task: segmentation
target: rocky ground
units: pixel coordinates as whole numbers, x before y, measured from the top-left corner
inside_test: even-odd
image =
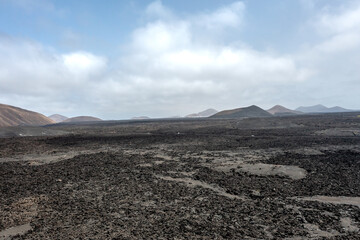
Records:
[[[360,119],[357,114],[343,114],[313,115],[304,116],[235,120],[179,120],[116,122],[84,125],[70,124],[45,127],[49,132],[61,132],[61,136],[33,136],[0,139],[0,239],[360,239]]]

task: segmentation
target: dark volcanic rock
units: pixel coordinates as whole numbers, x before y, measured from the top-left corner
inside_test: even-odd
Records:
[[[315,134],[320,129],[344,128],[351,129],[360,127],[360,119],[353,115],[303,115],[289,117],[258,119],[221,119],[149,121],[140,122],[134,121],[113,123],[101,122],[91,125],[52,125],[48,129],[72,132],[72,135],[60,136],[9,138],[0,140],[0,239],[5,233],[25,225],[28,230],[12,236],[13,239],[249,239],[359,239],[360,210],[355,201],[360,198],[360,138],[356,136],[333,137]],[[248,164],[271,164],[275,166],[296,166],[306,171],[306,178],[295,180],[285,175],[262,175],[239,170],[244,162]],[[304,199],[313,196],[340,197],[352,198],[352,204],[311,201]]]

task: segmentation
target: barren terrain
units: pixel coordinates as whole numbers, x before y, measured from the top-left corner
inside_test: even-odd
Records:
[[[117,121],[80,124],[63,124],[48,126],[37,130],[33,126],[26,136],[20,135],[24,128],[15,129],[18,137],[0,139],[0,239],[360,239],[360,113],[306,115],[235,120],[225,119],[186,119],[170,120]],[[44,128],[53,136],[43,135]]]

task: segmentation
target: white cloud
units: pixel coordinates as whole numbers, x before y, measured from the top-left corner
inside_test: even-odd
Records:
[[[99,73],[106,68],[106,59],[103,57],[96,56],[90,53],[84,52],[71,52],[73,53],[65,54],[61,55],[62,61],[68,71],[76,76],[81,77],[87,76],[91,74],[94,74]]]
[[[81,95],[82,89],[86,88],[87,83],[104,71],[106,64],[106,59],[86,52],[78,52],[66,54],[57,54],[54,50],[45,47],[37,43],[5,37],[0,37],[0,75],[1,95],[6,96],[21,95],[30,99],[34,99],[47,97],[49,101],[59,101],[65,100],[64,104],[68,104],[71,100],[71,96]],[[40,105],[40,102],[33,105]],[[29,101],[29,105],[33,104]]]
[[[325,36],[324,40],[315,47],[316,50],[325,53],[337,53],[347,51],[352,51],[360,46],[360,4],[356,4],[345,7],[341,7],[341,10],[334,13],[329,13],[329,10],[325,11],[318,15],[316,20],[315,25],[319,33]]]
[[[323,9],[316,17],[313,24],[317,31],[320,40],[312,46],[309,55],[315,59],[322,59],[327,62],[330,57],[338,58],[340,54],[346,53],[347,55],[342,57],[350,56],[354,54],[358,51],[360,51],[360,4],[349,4],[345,6],[338,7],[336,12],[328,6]]]
[[[139,53],[144,52],[142,55],[153,53],[157,53],[167,51],[179,47],[186,47],[191,42],[189,28],[187,22],[178,22],[166,23],[162,21],[157,21],[149,23],[143,28],[138,29],[134,31],[133,35],[133,39],[132,46],[134,51],[138,51]]]
[[[38,44],[29,41],[0,38],[0,79],[2,99],[22,95],[27,102],[21,105],[31,109],[35,106],[42,104],[50,108],[45,113],[54,113],[65,108],[67,112],[58,112],[69,115],[92,114],[105,118],[121,118],[147,114],[153,117],[183,115],[209,107],[222,108],[236,107],[254,104],[268,104],[269,100],[286,89],[309,79],[312,73],[308,68],[299,66],[295,56],[260,51],[247,47],[229,44],[204,37],[218,31],[237,29],[243,24],[245,5],[239,1],[211,12],[198,14],[179,19],[158,1],[149,5],[145,13],[157,17],[140,28],[134,30],[127,52],[115,62],[110,62],[104,57],[88,52],[79,51],[61,54]]]
[[[325,12],[319,15],[317,25],[320,31],[323,32],[333,34],[338,34],[350,31],[360,31],[360,4],[355,4],[345,8],[343,7],[341,12],[335,13],[331,13]]]
[[[243,44],[232,44],[228,41],[221,41],[213,34],[221,36],[232,31],[239,31],[244,23],[245,5],[240,1],[213,11],[190,16],[180,19],[173,15],[166,19],[159,18],[134,31],[130,51],[122,59],[121,71],[118,76],[112,76],[111,83],[114,98],[121,94],[124,108],[131,106],[147,106],[146,109],[161,116],[183,114],[189,111],[189,106],[226,108],[242,106],[250,104],[258,104],[268,107],[280,100],[298,105],[314,104],[321,103],[321,99],[326,99],[328,104],[341,105],[345,100],[333,96],[341,96],[344,91],[353,95],[360,87],[360,71],[356,63],[360,63],[360,34],[358,21],[360,5],[343,6],[340,11],[330,13],[328,10],[322,10],[316,18],[315,22],[319,35],[314,35],[315,43],[300,52],[285,55],[274,52],[260,51]],[[316,8],[315,1],[307,1],[311,8]],[[105,89],[108,83],[106,80],[103,84]]]
[[[205,27],[209,29],[212,29],[228,27],[238,27],[242,24],[244,12],[245,10],[245,4],[242,2],[234,2],[234,3],[227,6],[225,6],[211,13],[206,14],[202,14],[198,16],[196,16],[193,20],[195,24],[198,24]]]
[[[142,28],[135,30],[132,39],[131,49],[126,56],[122,57],[121,71],[117,76],[113,76],[102,83],[102,89],[106,89],[109,84],[114,97],[121,95],[142,106],[153,101],[152,112],[159,112],[160,107],[157,103],[166,102],[170,105],[174,100],[179,108],[191,106],[195,101],[197,105],[207,107],[216,105],[224,107],[228,102],[235,102],[243,105],[252,104],[254,99],[261,104],[261,97],[250,97],[252,92],[268,92],[276,86],[289,86],[305,80],[311,75],[311,71],[299,67],[292,56],[284,56],[266,52],[257,51],[248,47],[236,47],[213,41],[204,41],[200,35],[206,35],[206,31],[212,32],[214,27],[220,30],[241,27],[244,8],[244,3],[237,2],[206,14],[202,14],[180,19],[175,18],[151,22]],[[180,114],[172,111],[173,106],[169,106],[167,115]],[[208,26],[199,32],[199,25]],[[264,95],[262,102],[266,101]]]
[[[321,52],[326,53],[335,53],[339,52],[352,51],[357,48],[360,47],[360,33],[354,32],[351,32],[347,33],[337,34],[326,40],[315,47],[315,49]]]
[[[308,97],[314,99],[312,103],[321,102],[317,99],[325,99],[328,105],[346,105],[350,108],[358,108],[355,99],[360,88],[360,68],[358,67],[360,62],[360,3],[352,2],[349,4],[340,6],[335,8],[328,6],[319,12],[313,20],[313,25],[316,30],[316,34],[312,37],[317,40],[311,45],[297,54],[298,63],[302,66],[313,69],[313,75],[310,82],[302,85],[302,89],[306,89]]]
[[[146,9],[146,14],[150,17],[165,19],[168,19],[174,17],[173,14],[170,9],[166,8],[162,3],[162,1],[158,0],[149,4],[147,8]]]

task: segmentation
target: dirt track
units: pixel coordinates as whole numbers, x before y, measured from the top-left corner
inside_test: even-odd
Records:
[[[355,114],[335,114],[328,115],[236,120],[210,120],[114,122],[97,125],[62,125],[46,127],[51,130],[70,133],[65,136],[9,138],[0,140],[0,239],[323,239],[360,239],[360,138],[357,134],[360,128],[360,118]]]

